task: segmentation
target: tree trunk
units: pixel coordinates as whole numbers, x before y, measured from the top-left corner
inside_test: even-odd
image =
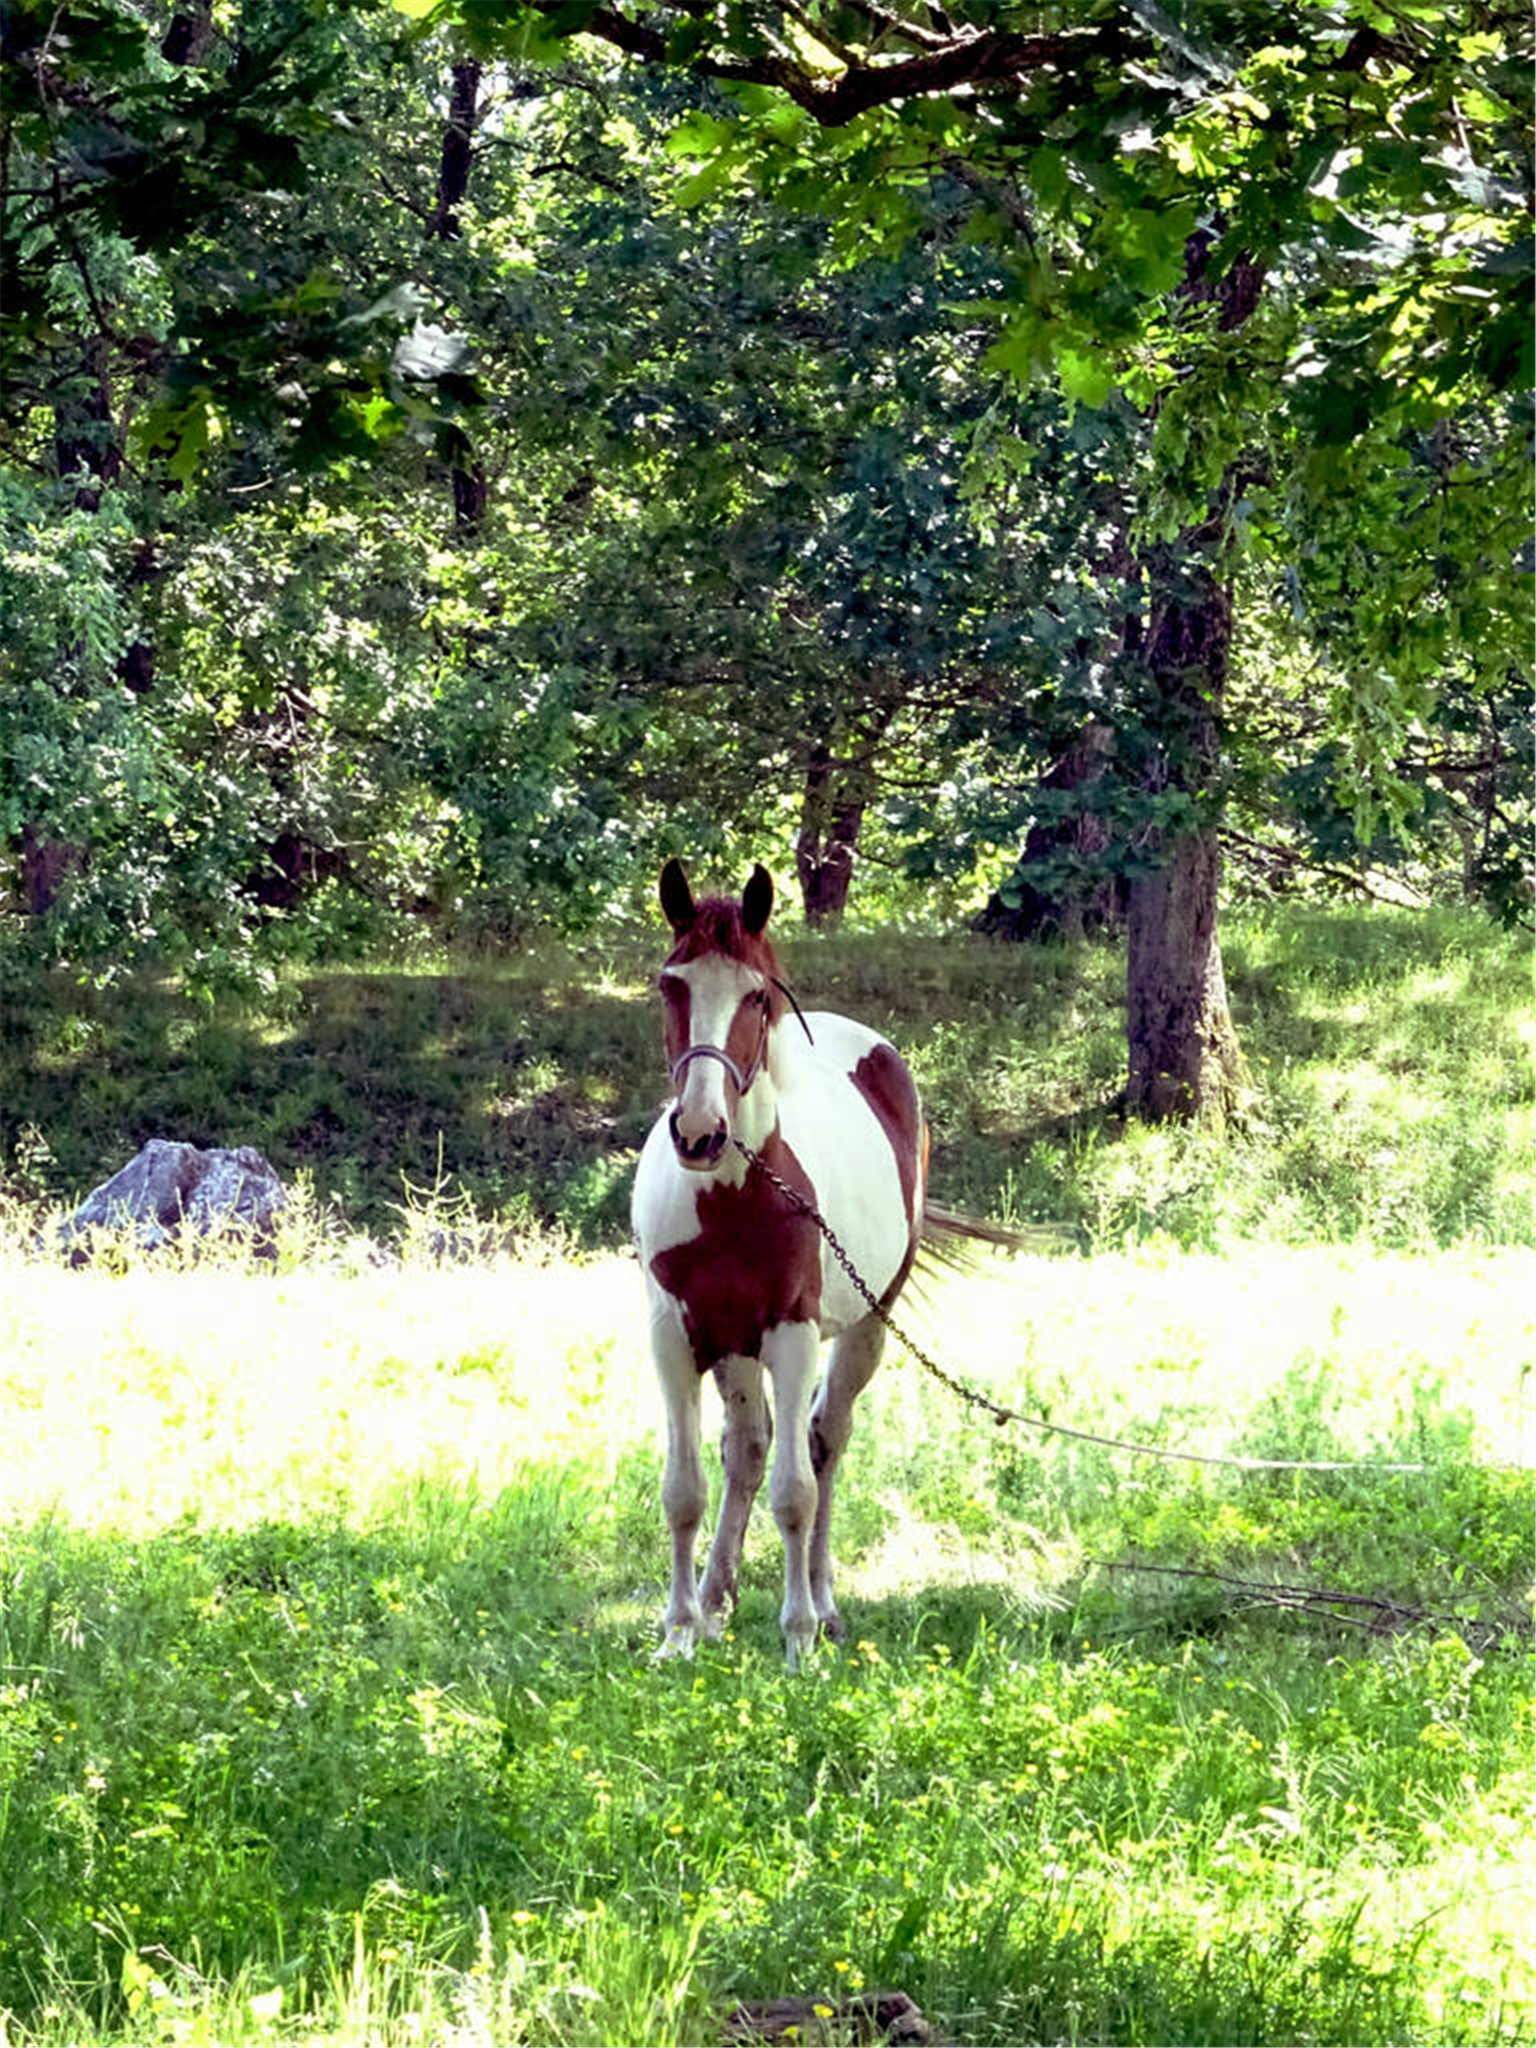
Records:
[[[23,900],[30,916],[40,917],[52,909],[69,877],[83,870],[87,863],[88,851],[84,846],[66,841],[42,839],[31,825],[20,828],[20,859]]]
[[[1172,823],[1148,829],[1141,849],[1150,863],[1129,880],[1127,999],[1128,1056],[1127,1111],[1146,1120],[1191,1119],[1225,1120],[1236,1106],[1243,1077],[1242,1058],[1228,1006],[1218,933],[1221,731],[1233,622],[1232,592],[1220,560],[1224,513],[1182,533],[1171,547],[1154,549],[1142,563],[1147,618],[1127,631],[1127,652],[1138,659],[1151,688],[1140,781],[1146,794],[1172,808]],[[1242,326],[1260,301],[1266,277],[1262,266],[1240,254],[1213,280],[1208,262],[1225,224],[1217,220],[1196,231],[1185,244],[1185,276],[1178,295],[1189,305],[1214,304],[1218,331],[1231,332]],[[1223,508],[1237,495],[1239,478],[1229,469],[1216,496]]]
[[[449,108],[442,141],[436,199],[427,227],[428,237],[448,241],[461,238],[459,210],[467,196],[473,161],[473,137],[481,115],[479,96],[482,73],[480,62],[470,59],[452,65]],[[489,492],[483,465],[476,457],[468,435],[455,426],[451,434],[450,462],[455,532],[462,537],[473,535],[483,522]]]
[[[198,67],[204,62],[212,39],[213,27],[211,0],[198,0],[194,6],[176,11],[162,41],[161,54],[169,62],[180,67]]]
[[[832,758],[826,744],[816,743],[806,767],[801,824],[796,843],[796,864],[807,925],[836,926],[846,909],[860,829],[868,798],[851,790],[845,781],[835,779]]]
[[[1231,591],[1209,567],[1185,559],[1176,566],[1165,556],[1151,563],[1150,587],[1164,599],[1150,621],[1140,654],[1155,688],[1155,725],[1147,735],[1141,782],[1149,798],[1187,798],[1188,822],[1148,831],[1142,850],[1154,864],[1131,876],[1128,891],[1128,1111],[1144,1119],[1225,1119],[1236,1105],[1243,1064],[1228,1008],[1217,926],[1220,859],[1217,816],[1209,795],[1220,771],[1220,729],[1232,625]]]
[[[479,117],[479,91],[482,71],[478,61],[470,59],[452,65],[449,107],[441,149],[436,203],[428,225],[429,236],[454,241],[462,235],[458,212],[467,195],[473,158],[473,138]]]
[[[1106,817],[1085,804],[1049,805],[1051,815],[1038,819],[1028,831],[1008,902],[1000,892],[993,895],[972,928],[985,935],[1022,943],[1081,936],[1121,919],[1124,910],[1122,882],[1100,866],[1112,840]],[[1040,790],[1072,797],[1091,790],[1102,780],[1114,741],[1109,727],[1092,721],[1039,781]]]

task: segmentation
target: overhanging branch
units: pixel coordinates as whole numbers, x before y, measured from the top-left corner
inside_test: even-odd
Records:
[[[957,30],[947,34],[906,24],[882,8],[860,8],[889,35],[903,35],[918,47],[901,56],[850,61],[837,76],[822,75],[796,59],[767,49],[745,56],[724,56],[705,49],[687,58],[682,67],[723,82],[754,83],[781,90],[825,127],[839,127],[876,107],[961,89],[1018,85],[1037,72],[1079,66],[1092,55],[1109,52],[1118,39],[1108,26],[1030,35],[1013,31]],[[651,65],[670,64],[669,39],[661,30],[612,6],[599,6],[586,23],[586,32]],[[535,0],[539,13],[558,14],[565,0]]]

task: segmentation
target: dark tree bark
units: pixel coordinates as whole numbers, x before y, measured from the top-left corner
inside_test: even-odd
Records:
[[[458,212],[467,196],[473,159],[473,139],[479,116],[479,94],[482,72],[478,60],[467,60],[452,65],[449,107],[442,143],[436,200],[428,225],[430,236],[451,241],[462,235]]]
[[[436,198],[427,226],[429,238],[459,240],[462,232],[459,212],[468,194],[473,161],[473,138],[481,115],[480,94],[482,67],[472,58],[452,65],[449,108],[442,141]],[[455,428],[451,453],[451,483],[455,530],[461,537],[475,534],[484,519],[488,497],[487,477],[466,434]]]
[[[984,935],[1020,942],[1078,938],[1121,920],[1125,910],[1123,881],[1099,867],[1111,844],[1111,828],[1104,815],[1085,805],[1065,815],[1037,821],[1028,832],[1021,857],[1016,903],[1005,902],[1001,894],[994,894],[972,927]],[[1054,793],[1090,792],[1103,779],[1114,739],[1109,727],[1091,722],[1040,780],[1040,789]],[[1049,866],[1065,862],[1081,870],[1081,881],[1075,888],[1069,874],[1046,880]]]
[[[1198,822],[1148,834],[1143,850],[1156,864],[1131,876],[1128,891],[1128,1111],[1145,1119],[1224,1118],[1234,1109],[1243,1068],[1229,1012],[1218,935],[1220,856],[1216,817],[1203,798],[1220,773],[1221,719],[1232,627],[1231,591],[1210,568],[1185,562],[1179,569],[1154,563],[1151,586],[1167,594],[1149,622],[1141,657],[1156,689],[1157,727],[1150,735],[1141,780],[1148,796],[1189,796]]]
[[[1153,551],[1141,564],[1146,607],[1144,625],[1131,625],[1126,644],[1151,686],[1140,781],[1149,798],[1184,797],[1187,822],[1148,830],[1139,849],[1151,862],[1131,876],[1128,889],[1128,1080],[1125,1100],[1128,1113],[1147,1120],[1202,1118],[1221,1122],[1236,1106],[1244,1069],[1228,1005],[1218,934],[1221,734],[1233,622],[1232,593],[1221,558],[1223,515],[1184,531],[1174,545]],[[1213,280],[1207,266],[1223,225],[1218,221],[1189,237],[1180,296],[1190,305],[1213,304],[1222,333],[1241,327],[1259,302],[1265,281],[1262,267],[1240,256]],[[1217,494],[1220,507],[1230,504],[1241,480],[1229,470]]]
[[[86,867],[89,849],[72,842],[42,839],[30,824],[21,827],[20,856],[22,895],[28,913],[35,917],[43,916],[54,906],[68,878]]]
[[[320,882],[349,874],[349,865],[342,850],[324,847],[303,833],[285,827],[265,850],[263,866],[248,879],[247,889],[257,903],[289,913],[298,907],[306,893]]]
[[[212,38],[213,28],[211,0],[198,0],[198,4],[175,12],[162,42],[161,54],[169,62],[177,66],[196,67],[205,61]]]
[[[806,767],[800,827],[796,845],[796,863],[806,924],[832,926],[839,923],[846,909],[860,829],[867,805],[867,797],[853,792],[835,766],[826,744],[816,743]]]

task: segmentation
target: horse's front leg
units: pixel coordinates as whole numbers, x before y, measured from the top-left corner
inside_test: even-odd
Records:
[[[681,1655],[691,1657],[704,1624],[694,1582],[694,1551],[707,1497],[700,1455],[700,1377],[688,1342],[675,1316],[664,1312],[652,1318],[652,1352],[666,1408],[668,1441],[663,1487],[663,1503],[671,1535],[672,1561],[669,1597],[663,1619],[663,1641],[655,1653],[658,1659]]]
[[[795,1671],[814,1646],[818,1625],[809,1579],[809,1547],[818,1494],[808,1441],[809,1415],[819,1356],[819,1329],[811,1322],[777,1324],[763,1339],[762,1356],[773,1386],[776,1448],[769,1495],[784,1547],[785,1589],[781,1615],[788,1667]]]
[[[705,1634],[711,1638],[721,1635],[728,1610],[734,1605],[742,1547],[753,1503],[763,1478],[772,1431],[760,1360],[735,1356],[714,1368],[724,1412],[722,1447],[725,1487],[718,1523],[700,1591]]]

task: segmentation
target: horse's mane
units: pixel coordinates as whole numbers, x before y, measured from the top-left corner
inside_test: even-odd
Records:
[[[747,931],[739,902],[725,897],[707,897],[698,902],[694,918],[678,938],[668,958],[668,965],[683,964],[707,955],[718,954],[742,962],[766,974],[777,975],[781,972],[774,948],[764,934]]]

